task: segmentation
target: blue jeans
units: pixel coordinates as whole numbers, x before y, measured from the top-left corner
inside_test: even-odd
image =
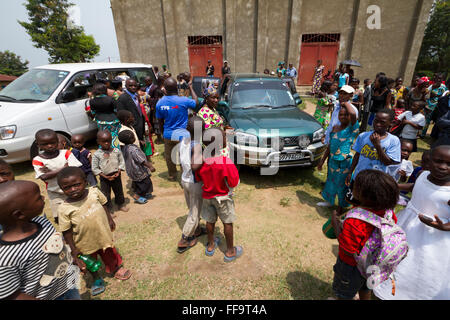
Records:
[[[69,290],[64,294],[55,299],[56,300],[81,300],[81,297],[79,293],[78,289],[74,288]]]

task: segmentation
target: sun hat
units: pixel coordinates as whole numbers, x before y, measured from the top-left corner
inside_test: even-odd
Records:
[[[347,93],[351,94],[355,92],[355,89],[352,87],[348,85],[346,85],[342,86],[339,90],[339,91],[343,91]]]

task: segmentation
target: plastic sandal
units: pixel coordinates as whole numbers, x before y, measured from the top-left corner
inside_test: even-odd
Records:
[[[215,252],[215,250],[218,246],[220,242],[220,240],[217,236],[214,240],[214,249],[212,251],[208,251],[208,249],[209,243],[206,244],[205,253],[205,255],[209,256],[213,256]]]
[[[241,256],[242,256],[243,252],[243,248],[240,246],[234,246],[236,254],[235,255],[231,257],[226,257],[228,256],[224,255],[224,262],[231,262],[235,260]]]
[[[144,197],[140,197],[139,199],[135,199],[135,202],[140,204],[144,204],[147,203],[147,199]]]
[[[91,287],[91,295],[94,296],[95,296],[104,292],[105,290],[105,284],[103,280],[103,279],[99,278],[101,279],[96,279]]]

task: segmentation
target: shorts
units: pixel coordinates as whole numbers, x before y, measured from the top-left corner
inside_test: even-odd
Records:
[[[338,257],[336,263],[333,267],[334,273],[334,277],[332,287],[334,294],[340,299],[344,299],[349,300],[353,299],[358,291],[370,291],[366,285],[366,280],[361,274],[356,266],[351,266],[345,263]]]
[[[132,188],[134,192],[138,195],[142,197],[146,197],[146,195],[153,192],[153,185],[150,176],[149,176],[144,179],[140,181],[132,181]]]
[[[210,199],[203,199],[202,211],[201,216],[205,221],[213,224],[216,223],[218,216],[223,224],[229,224],[233,223],[236,219],[234,206],[234,202],[231,196],[220,196]]]

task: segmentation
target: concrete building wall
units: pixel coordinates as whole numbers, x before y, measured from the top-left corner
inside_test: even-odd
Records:
[[[301,55],[301,42],[302,34],[317,33],[340,33],[340,45],[338,61],[351,58],[359,61],[364,68],[354,68],[355,76],[361,79],[374,77],[377,72],[382,71],[392,77],[403,76],[407,84],[412,77],[433,0],[282,0],[278,1],[258,0],[110,0],[113,12],[120,53],[122,62],[142,62],[160,66],[166,63],[173,74],[189,70],[189,61],[187,37],[198,35],[222,35],[224,40],[223,47],[223,55],[230,63],[233,72],[261,72],[266,68],[275,69],[278,61],[287,60],[298,68]],[[380,10],[380,29],[369,27],[374,15],[368,8],[375,4]]]

